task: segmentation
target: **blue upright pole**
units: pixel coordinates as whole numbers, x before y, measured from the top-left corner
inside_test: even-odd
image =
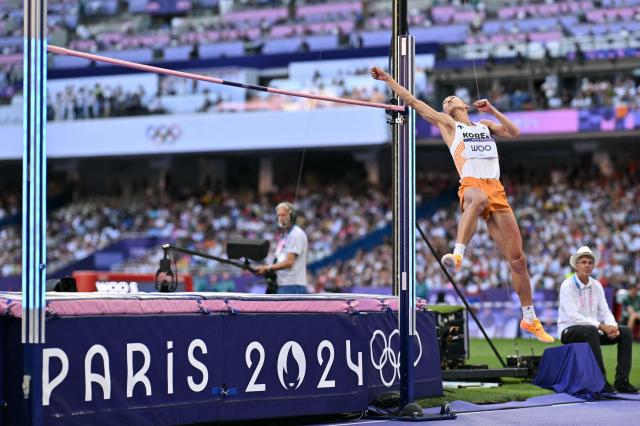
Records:
[[[22,220],[22,329],[23,357],[23,374],[22,391],[26,404],[25,423],[34,425],[43,423],[42,412],[42,350],[45,339],[46,243],[46,44],[47,0],[25,0],[24,4],[23,115],[23,187]]]
[[[416,322],[415,281],[415,165],[415,111],[408,107],[405,113],[396,117],[393,133],[393,231],[394,250],[393,255],[393,276],[395,293],[399,295],[399,328],[401,344],[400,361],[400,396],[401,408],[415,401],[414,373]],[[414,75],[415,41],[413,37],[408,35],[407,0],[393,0],[393,32],[394,38],[392,72],[394,78],[400,85],[414,93]]]

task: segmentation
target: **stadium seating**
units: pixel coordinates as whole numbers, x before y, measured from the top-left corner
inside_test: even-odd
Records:
[[[364,7],[362,2],[341,0],[322,4],[299,2],[295,10],[289,10],[285,1],[255,2],[250,5],[240,2],[222,7],[216,2],[186,2],[181,14],[162,23],[144,18],[153,2],[146,0],[128,2],[127,7],[133,14],[123,12],[113,0],[83,1],[79,6],[74,1],[56,0],[49,3],[49,23],[53,41],[61,40],[74,49],[101,53],[108,56],[140,62],[167,61],[178,62],[198,58],[207,60],[256,54],[285,54],[294,56],[299,53],[347,48],[388,46],[391,23],[389,2],[373,1]],[[428,2],[419,3],[410,12],[411,32],[419,43],[437,43],[445,46],[446,54],[442,66],[472,66],[470,60],[509,58],[516,61],[518,55],[539,60],[549,55],[571,61],[578,59],[601,60],[640,56],[640,4],[634,0],[593,2],[589,0],[574,2],[531,2],[525,5],[498,7],[492,3],[454,5]],[[0,50],[3,54],[0,69],[4,74],[9,73],[8,61],[22,50],[21,25],[22,11],[12,9],[7,2],[0,4],[0,12],[8,13],[9,19],[0,23]],[[92,66],[91,60],[55,55],[51,57],[51,67],[62,70]],[[0,103],[11,104],[10,98],[20,94],[21,82],[0,80]],[[95,24],[96,16],[111,16],[110,20],[99,25]],[[10,111],[0,113],[5,119],[14,115]],[[529,92],[529,97],[535,101],[539,96]],[[12,63],[20,62],[18,55]],[[548,105],[535,105],[542,109]]]
[[[640,218],[634,202],[640,197],[640,177],[635,163],[619,166],[620,174],[609,177],[597,174],[582,176],[579,182],[568,180],[573,172],[557,170],[550,172],[557,184],[549,185],[541,174],[537,186],[520,177],[506,183],[515,213],[519,220],[533,286],[542,290],[555,290],[570,268],[566,260],[579,242],[593,245],[603,255],[595,274],[606,285],[617,286],[624,285],[629,274],[640,274]],[[177,202],[167,199],[153,206],[123,198],[98,199],[71,204],[54,212],[49,219],[49,266],[52,271],[89,254],[126,235],[154,236],[173,240],[182,245],[224,257],[224,243],[231,234],[252,238],[273,238],[273,229],[266,224],[274,221],[273,200],[256,201],[254,194],[239,194],[230,194],[212,203],[209,196]],[[340,247],[356,244],[374,231],[388,227],[391,216],[389,194],[378,189],[356,190],[354,186],[334,184],[323,187],[322,192],[305,187],[297,203],[304,215],[302,224],[309,237],[309,263],[314,262],[332,254]],[[361,246],[354,256],[316,270],[311,279],[318,291],[350,291],[352,287],[389,287],[391,282],[391,245],[386,243],[378,246]],[[469,289],[483,290],[510,287],[509,269],[482,224],[469,247],[458,280]],[[459,209],[457,201],[420,220],[419,224],[440,252],[450,250],[456,230]],[[422,242],[418,241],[417,269],[419,283],[426,283],[431,290],[446,289],[448,285],[439,267]],[[154,272],[162,251],[152,250],[115,267],[137,272]],[[179,267],[192,273],[203,268],[211,273],[238,274],[235,269],[187,257],[180,261]],[[3,275],[19,274],[19,250],[7,250],[0,255]],[[8,225],[0,229],[0,234],[10,247],[20,247],[20,229]],[[419,187],[437,191],[452,181],[451,177],[437,176],[425,181]],[[617,233],[606,231],[615,228]]]

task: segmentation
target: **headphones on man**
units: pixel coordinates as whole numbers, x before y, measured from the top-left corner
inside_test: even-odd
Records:
[[[286,202],[282,202],[277,205],[276,210],[281,207],[284,207],[288,209],[290,214],[289,217],[289,222],[290,226],[292,226],[296,225],[297,216],[295,208],[292,203]]]

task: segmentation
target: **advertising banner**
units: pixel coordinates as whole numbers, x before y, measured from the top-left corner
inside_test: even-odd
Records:
[[[147,155],[171,153],[272,150],[307,147],[344,147],[386,144],[391,140],[390,128],[386,122],[384,110],[361,107],[339,107],[304,111],[277,111],[155,115],[151,116],[51,122],[47,126],[47,145],[48,157],[55,158],[93,157],[127,155]],[[523,135],[624,131],[640,129],[640,111],[631,109],[594,108],[581,110],[571,109],[544,111],[508,112],[508,116],[520,129]],[[15,125],[0,125],[0,159],[16,159],[22,156],[22,127]],[[419,117],[416,121],[417,140],[439,138],[439,129]],[[493,116],[471,114],[471,121],[485,119],[496,120]]]
[[[184,424],[209,421],[251,419],[363,411],[374,396],[399,388],[400,346],[396,315],[388,312],[358,314],[334,313],[255,313],[180,315],[59,317],[48,319],[46,343],[43,350],[43,375],[42,402],[46,424],[82,425],[119,424]],[[417,396],[441,395],[442,391],[439,354],[432,313],[421,312],[417,314],[419,338],[414,359]],[[8,401],[8,424],[20,423],[21,380],[18,368],[14,368],[15,374],[5,377]],[[16,357],[8,357],[5,362],[18,363]]]
[[[47,157],[84,157],[176,153],[282,149],[306,147],[341,147],[382,144],[389,140],[390,131],[385,119],[385,112],[380,109],[361,107],[338,107],[334,108],[287,112],[274,111],[243,113],[211,113],[133,117],[52,122],[47,124]],[[0,126],[0,158],[20,158],[22,154],[22,129],[18,126]]]
[[[568,109],[561,110],[541,111],[508,112],[507,115],[519,128],[522,134],[555,134],[575,132],[579,132],[578,121],[578,110]],[[418,124],[417,135],[418,138],[428,138],[439,137],[440,133],[438,128],[423,120],[417,120],[422,123]],[[485,119],[497,122],[494,116],[483,114],[470,114],[470,119],[474,122]]]

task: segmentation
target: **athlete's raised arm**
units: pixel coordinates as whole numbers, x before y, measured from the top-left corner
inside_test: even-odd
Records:
[[[391,90],[395,93],[404,101],[406,105],[412,107],[423,118],[427,121],[439,127],[441,131],[453,129],[455,125],[453,118],[447,114],[439,112],[424,102],[418,99],[405,88],[396,82],[392,77],[379,67],[371,67],[371,75],[374,79],[385,82]]]
[[[480,122],[488,127],[492,134],[509,138],[516,138],[520,133],[519,128],[507,117],[496,108],[486,99],[482,99],[474,102],[474,106],[478,111],[492,114],[500,123],[498,124],[491,120],[480,120]]]

